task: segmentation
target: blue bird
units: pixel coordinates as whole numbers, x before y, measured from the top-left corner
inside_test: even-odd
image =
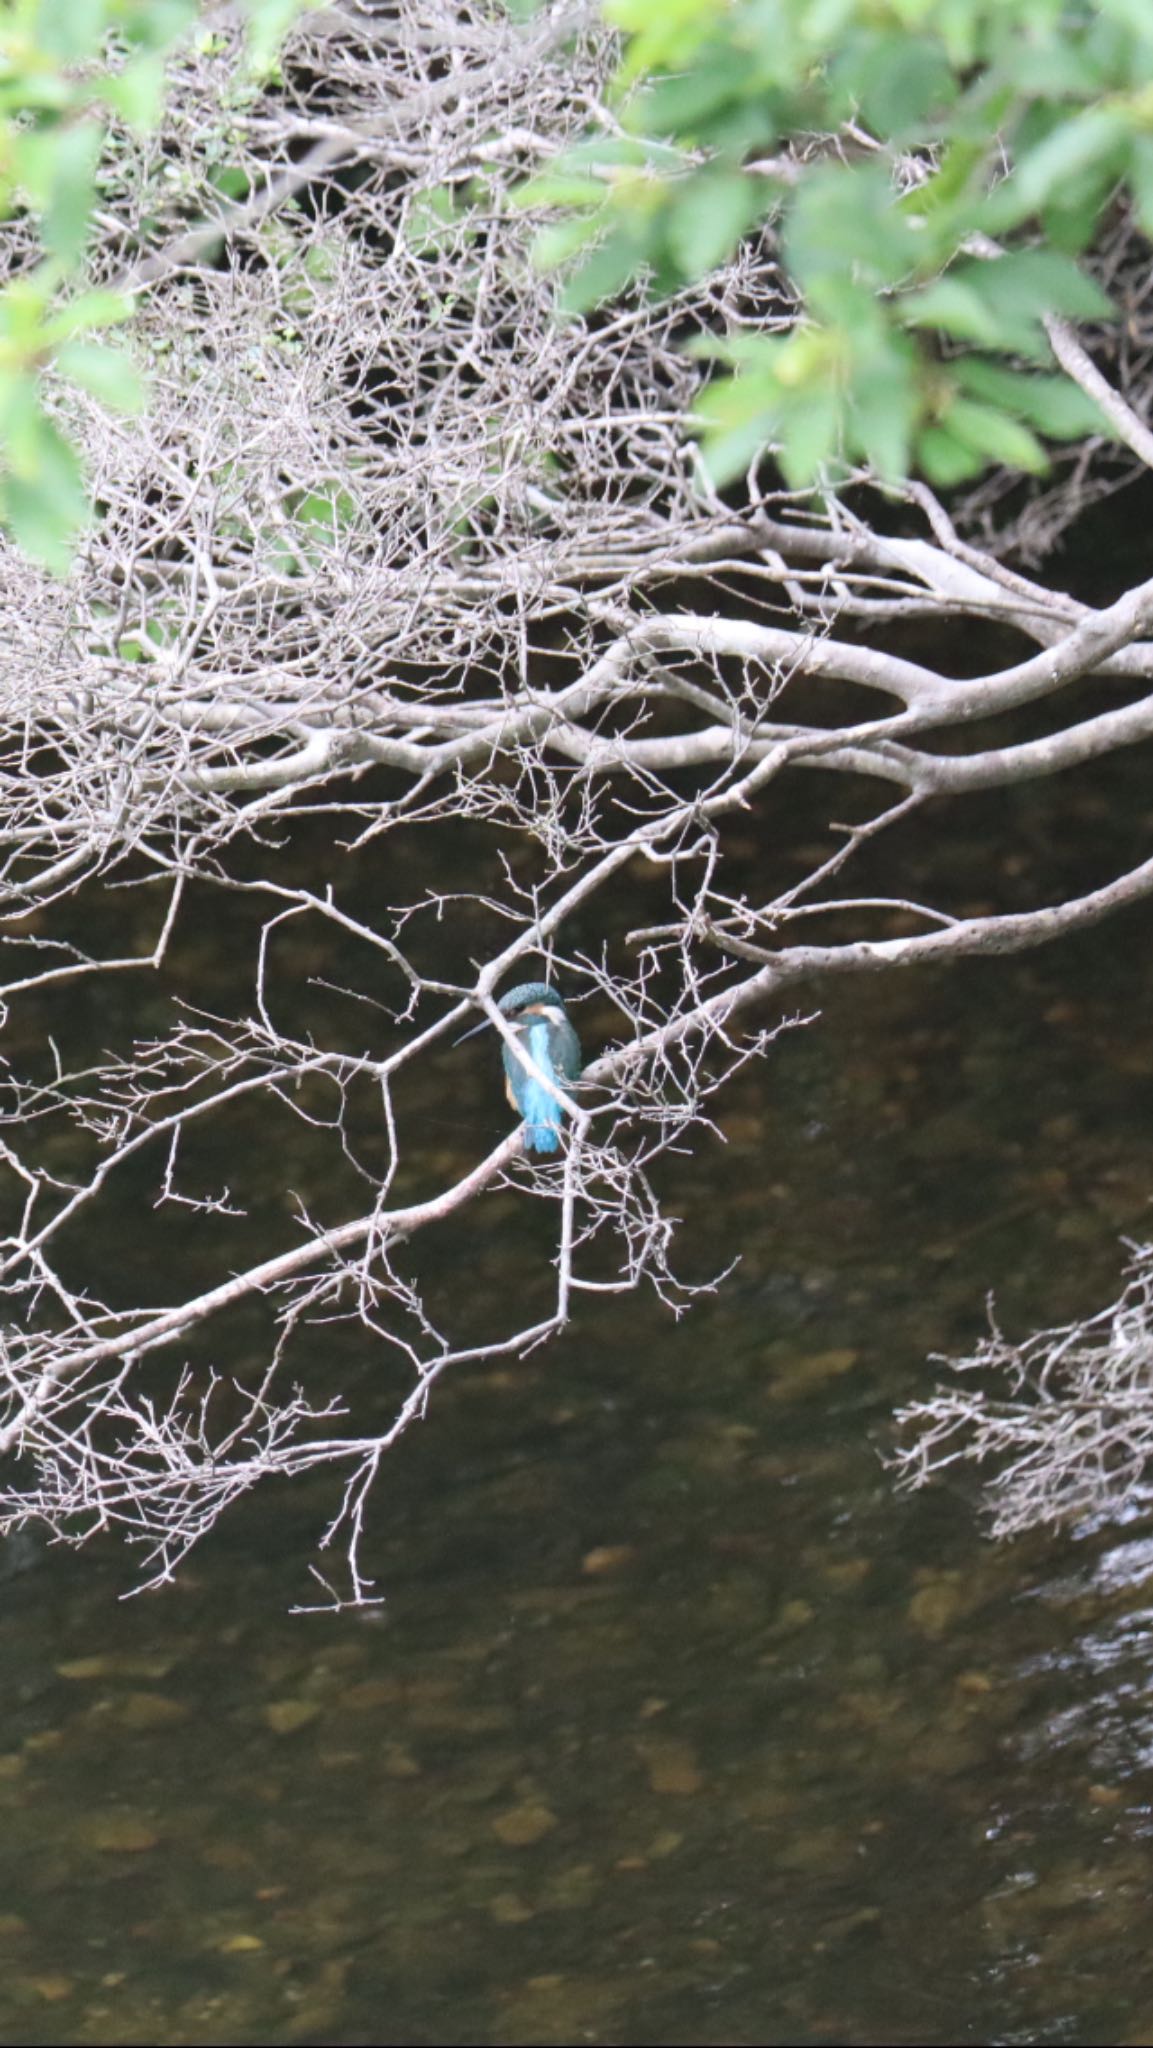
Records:
[[[543,982],[517,985],[500,999],[497,1007],[509,1021],[517,1040],[542,1073],[564,1090],[578,1079],[583,1065],[579,1039],[567,1015],[564,1003],[557,991]],[[505,1042],[502,1047],[508,1101],[524,1120],[526,1149],[548,1155],[558,1150],[563,1117],[562,1106],[518,1059],[512,1046]],[[485,1027],[481,1024],[463,1036],[468,1037]]]

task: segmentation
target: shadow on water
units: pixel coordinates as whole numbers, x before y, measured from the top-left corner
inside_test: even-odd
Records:
[[[1143,1528],[990,1546],[964,1491],[900,1500],[881,1462],[892,1406],[926,1383],[928,1352],[972,1343],[990,1284],[1011,1330],[1097,1307],[1113,1290],[1121,1234],[1147,1230],[1153,1096],[1148,915],[1054,953],[924,980],[828,991],[818,1027],[791,1034],[725,1098],[725,1144],[682,1165],[687,1247],[700,1271],[743,1249],[734,1279],[677,1325],[647,1299],[600,1311],[550,1351],[457,1378],[393,1459],[377,1492],[373,1564],[388,1601],[366,1616],[289,1617],[329,1496],[307,1488],[259,1495],[195,1557],[171,1592],[123,1604],[123,1558],[10,1548],[0,1595],[0,2039],[25,2043],[908,2043],[1153,2041],[1153,1972],[1147,1938],[1153,1795],[1153,1540]],[[473,1254],[478,1290],[517,1285],[503,1204]]]

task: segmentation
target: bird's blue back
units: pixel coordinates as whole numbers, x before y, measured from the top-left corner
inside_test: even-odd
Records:
[[[562,1105],[521,1064],[510,1046],[504,1045],[503,1058],[510,1093],[525,1123],[525,1147],[543,1154],[558,1151],[563,1119]],[[580,1076],[581,1060],[579,1041],[566,1017],[528,1014],[514,1021],[517,1034],[531,1060],[562,1089]]]
[[[504,1048],[504,1063],[511,1087],[525,1124],[525,1140],[528,1147],[542,1153],[554,1153],[559,1147],[563,1111],[560,1105],[518,1061],[510,1048]],[[550,1025],[546,1018],[532,1018],[518,1033],[525,1045],[525,1050],[546,1075],[562,1080],[552,1056]]]

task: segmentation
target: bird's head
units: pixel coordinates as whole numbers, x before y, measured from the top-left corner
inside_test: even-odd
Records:
[[[566,1020],[567,1014],[563,1000],[555,989],[544,983],[535,982],[517,985],[500,998],[497,1007],[512,1024],[528,1014],[539,1011],[558,1020]],[[472,1027],[454,1042],[458,1044],[486,1029],[488,1019],[482,1019],[480,1023]]]
[[[565,1005],[559,993],[547,984],[536,982],[517,985],[500,998],[498,1007],[503,1015],[511,1021],[516,1021],[528,1012],[542,1011],[562,1019],[566,1016]]]

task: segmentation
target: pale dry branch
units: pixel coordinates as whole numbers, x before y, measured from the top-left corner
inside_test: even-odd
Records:
[[[132,341],[150,382],[147,411],[127,423],[63,388],[56,402],[84,449],[100,514],[67,581],[53,582],[0,541],[0,996],[8,1015],[0,1106],[0,1529],[37,1517],[70,1542],[111,1527],[143,1546],[148,1579],[164,1579],[227,1507],[267,1476],[331,1470],[339,1489],[328,1540],[346,1546],[352,1599],[373,1597],[362,1551],[366,1503],[381,1460],[450,1370],[522,1354],[559,1331],[591,1295],[648,1286],[676,1313],[700,1290],[678,1283],[662,1157],[706,1137],[726,1078],[771,1050],[793,991],[814,977],[1029,946],[1102,917],[1148,892],[1153,862],[1048,907],[971,918],[924,895],[906,870],[904,824],[963,832],[966,798],[1092,766],[1153,734],[1153,583],[1097,609],[1006,562],[987,498],[948,508],[917,486],[882,533],[851,490],[817,508],[785,492],[725,504],[703,481],[689,430],[700,368],[681,343],[694,332],[786,328],[794,317],[768,230],[704,283],[661,302],[637,294],[586,322],[557,320],[554,287],[528,260],[535,223],[513,201],[524,174],[599,117],[613,49],[590,11],[553,6],[524,25],[467,0],[406,0],[389,14],[351,4],[298,25],[275,93],[237,90],[230,29],[179,59],[161,134],[120,140],[103,186],[93,282],[130,281],[141,306]],[[527,1159],[499,1104],[496,1000],[511,981],[548,976],[564,987],[589,1056],[556,1161]],[[553,1249],[474,1300],[424,1276],[423,1245],[475,1224],[497,1191],[543,1206]],[[800,877],[768,893],[731,850],[742,832],[775,856],[788,842],[801,773],[852,796]],[[389,1421],[371,1425],[317,1339],[354,1337],[399,1378]],[[91,1249],[108,1217],[141,1242],[154,1290],[122,1298]],[[468,1130],[472,1059],[451,1041],[481,1015],[491,1019],[489,1121]],[[1130,361],[1116,403],[1138,418],[1146,370]],[[95,990],[126,992],[80,1035],[74,1019]],[[888,886],[853,889],[865,853],[889,860]],[[850,935],[815,946],[799,922],[821,912]],[[928,619],[941,627],[932,662],[904,628]]]
[[[931,1396],[908,1405],[897,1417],[907,1436],[896,1463],[904,1486],[915,1488],[948,1471],[975,1466],[985,1477],[985,1499],[995,1534],[1012,1536],[1033,1528],[1118,1516],[1138,1502],[1147,1507],[1153,1452],[1153,1246],[1133,1245],[1125,1286],[1114,1303],[1090,1317],[1012,1343],[995,1325],[970,1357],[947,1361],[952,1375]]]

